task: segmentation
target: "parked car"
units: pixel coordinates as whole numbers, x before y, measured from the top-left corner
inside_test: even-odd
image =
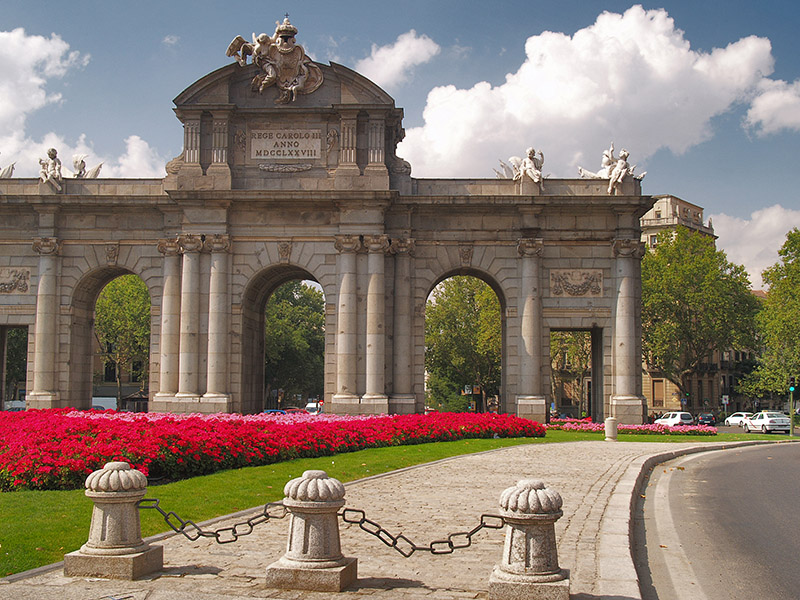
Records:
[[[782,413],[771,411],[762,411],[744,419],[743,424],[744,431],[747,433],[754,431],[759,431],[762,433],[769,433],[775,431],[781,431],[789,434],[790,423],[790,419]]]
[[[302,408],[294,407],[290,407],[285,409],[285,413],[288,414],[308,414],[308,411]]]
[[[305,407],[305,411],[310,414],[318,414],[322,412],[322,403],[318,402],[308,402]]]
[[[705,425],[712,426],[716,425],[716,420],[715,416],[711,413],[700,413],[697,418],[697,425]]]
[[[686,412],[670,412],[655,420],[655,424],[671,426],[690,425],[694,425],[694,419],[690,413]]]
[[[267,409],[262,411],[262,413],[271,414],[279,414],[283,415],[287,412],[281,409]]]
[[[753,413],[747,412],[736,412],[731,415],[725,419],[725,426],[737,426],[742,427],[744,419],[753,415]]]

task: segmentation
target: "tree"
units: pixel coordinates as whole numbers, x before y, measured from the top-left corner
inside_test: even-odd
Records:
[[[688,377],[699,369],[702,363],[710,361],[714,351],[720,352],[733,348],[744,350],[754,349],[755,343],[755,316],[758,310],[758,301],[749,288],[750,284],[744,267],[730,263],[724,252],[715,249],[713,238],[679,226],[675,231],[665,231],[659,235],[656,248],[644,257],[642,263],[642,307],[643,353],[648,367],[659,371],[678,387],[684,398],[688,395]]]
[[[6,341],[6,363],[5,382],[1,382],[3,386],[0,390],[1,399],[5,402],[18,399],[20,384],[24,385],[26,380],[27,360],[28,332],[27,327],[12,327],[7,330]],[[0,402],[0,409],[4,404]]]
[[[590,331],[552,331],[550,341],[551,371],[551,385],[554,396],[559,385],[571,384],[572,390],[578,393],[579,410],[581,414],[586,411],[584,380],[591,371],[591,362],[592,348]]]
[[[763,272],[762,278],[769,287],[757,320],[761,338],[762,348],[756,367],[752,373],[742,381],[741,388],[752,395],[763,396],[774,394],[784,395],[787,391],[789,376],[800,376],[800,231],[796,228],[787,233],[786,240],[779,252],[779,261]]]
[[[443,281],[435,288],[426,305],[425,334],[426,353],[425,364],[428,375],[428,401],[432,404],[437,404],[448,410],[465,411],[473,397],[460,394],[465,385],[480,385],[483,407],[487,396],[498,394],[501,380],[501,364],[502,342],[500,306],[495,292],[484,282],[474,277],[456,276]]]
[[[122,409],[122,373],[134,371],[134,366],[139,367],[133,375],[139,379],[142,390],[147,382],[148,374],[150,335],[150,297],[145,283],[136,275],[124,275],[113,280],[101,291],[95,306],[95,332],[104,362],[114,364],[117,387],[117,409]]]
[[[270,297],[266,307],[265,348],[265,378],[268,399],[272,390],[283,390],[284,397],[289,398],[296,394],[308,396],[321,395],[323,391],[325,330],[324,323],[324,297],[321,291],[298,280],[294,280],[280,286]]]

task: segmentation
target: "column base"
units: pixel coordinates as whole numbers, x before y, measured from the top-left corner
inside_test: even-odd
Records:
[[[619,424],[642,424],[646,423],[646,415],[647,401],[644,396],[632,395],[612,395],[610,398],[610,405],[611,415],[617,419]]]
[[[516,416],[536,421],[540,423],[547,423],[548,411],[547,400],[545,396],[537,395],[524,395],[516,397]]]
[[[396,394],[390,396],[388,401],[389,413],[394,414],[412,414],[416,412],[416,396],[413,394]]]
[[[69,577],[95,577],[116,579],[133,580],[161,570],[163,566],[163,545],[154,545],[141,552],[130,554],[109,556],[84,554],[78,551],[64,555],[64,576]]]
[[[389,399],[387,395],[383,394],[365,394],[360,400],[362,414],[388,414],[389,410]]]
[[[32,391],[26,395],[25,402],[27,408],[43,409],[52,408],[60,408],[60,396],[59,392],[41,391]]]
[[[334,414],[346,414],[353,415],[360,414],[360,399],[358,396],[351,394],[336,394],[331,399],[330,406],[326,403],[325,408],[326,412],[330,412]]]
[[[355,583],[357,579],[357,559],[344,557],[340,566],[320,568],[299,567],[294,563],[283,562],[284,559],[280,559],[267,567],[266,578],[266,585],[271,588],[331,592],[340,592]]]

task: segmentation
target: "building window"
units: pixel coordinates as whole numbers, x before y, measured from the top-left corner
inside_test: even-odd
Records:
[[[650,245],[651,247],[655,247],[657,244],[657,235],[650,235]]]
[[[661,211],[656,211],[655,214],[655,218],[657,219],[661,219]]]
[[[664,380],[662,379],[652,380],[652,406],[655,408],[664,408]]]

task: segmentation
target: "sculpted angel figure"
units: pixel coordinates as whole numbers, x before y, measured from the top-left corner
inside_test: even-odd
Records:
[[[48,183],[54,187],[60,192],[62,189],[61,161],[57,156],[57,152],[53,147],[47,150],[48,159],[39,159],[39,163],[41,167],[40,172],[40,181]]]
[[[614,144],[612,140],[609,149],[603,151],[601,162],[601,168],[596,173],[586,170],[579,166],[578,169],[579,173],[582,178],[597,179],[608,179],[612,170],[615,166],[616,160],[614,156]]]
[[[611,195],[612,193],[615,195],[619,193],[619,187],[626,176],[630,174],[629,172],[630,168],[627,161],[629,154],[624,148],[620,153],[619,158],[609,176],[608,194]]]
[[[526,177],[530,178],[534,182],[538,184],[540,191],[544,191],[542,169],[544,162],[544,156],[542,151],[537,152],[531,147],[526,150],[526,157],[522,159],[517,167],[513,158],[509,159],[515,167],[514,179],[521,181]]]
[[[74,177],[76,178],[93,179],[98,177],[103,164],[102,162],[98,165],[87,171],[86,166],[85,159],[89,156],[85,154],[77,154],[73,156]]]
[[[0,179],[11,178],[15,167],[15,163],[13,163],[4,168],[0,169]]]
[[[247,66],[247,56],[252,56],[252,63],[260,68],[260,72],[252,80],[252,89],[260,93],[272,85],[276,85],[280,91],[279,96],[274,102],[284,104],[294,101],[298,94],[309,94],[319,88],[323,80],[322,71],[306,55],[302,46],[296,44],[295,37],[298,31],[290,22],[287,15],[282,23],[277,22],[273,37],[263,33],[258,36],[253,35],[253,42],[248,44],[242,36],[237,36],[228,47],[226,54],[235,58],[241,67]]]

